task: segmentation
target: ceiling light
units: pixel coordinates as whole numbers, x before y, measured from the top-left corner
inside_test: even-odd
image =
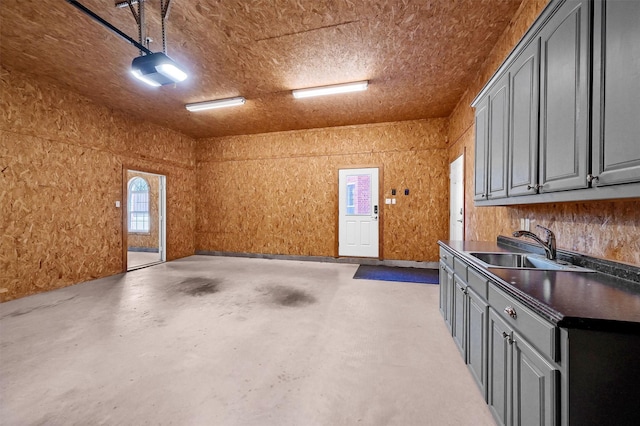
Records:
[[[235,98],[230,98],[208,101],[196,103],[187,104],[185,105],[186,109],[193,112],[219,108],[229,107],[243,105],[246,101],[244,97],[233,97]]]
[[[293,90],[292,93],[295,98],[304,98],[309,97],[351,92],[367,90],[368,85],[368,81],[360,81],[358,82],[354,82],[334,85],[300,89]]]
[[[132,74],[141,81],[153,86],[159,86],[183,81],[187,78],[187,74],[179,68],[177,64],[162,52],[157,52],[134,58],[131,68]]]

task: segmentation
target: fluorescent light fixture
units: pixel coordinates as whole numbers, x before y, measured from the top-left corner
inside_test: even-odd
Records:
[[[131,69],[132,74],[138,79],[154,87],[183,81],[187,78],[187,74],[182,70],[179,67],[175,62],[162,52],[157,52],[134,58]]]
[[[193,112],[219,108],[229,107],[243,105],[246,101],[244,97],[236,97],[232,98],[228,98],[203,102],[187,104],[185,105],[186,109]]]
[[[367,90],[368,85],[368,81],[360,81],[334,85],[292,90],[294,98],[302,98],[335,94]]]

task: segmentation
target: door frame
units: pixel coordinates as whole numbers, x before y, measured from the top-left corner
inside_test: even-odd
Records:
[[[451,206],[452,208],[451,199],[452,199],[451,194],[451,170],[453,163],[462,157],[462,162],[461,166],[462,172],[462,178],[461,182],[462,190],[462,239],[465,240],[466,238],[465,232],[466,212],[465,194],[466,186],[465,174],[466,170],[465,164],[466,160],[466,148],[464,148],[462,152],[451,161],[450,160],[449,167],[450,176],[449,183],[449,220],[451,220]],[[451,224],[450,222],[449,231],[449,238],[451,238]]]
[[[164,194],[159,205],[160,213],[164,214],[160,232],[160,244],[164,243],[164,247],[161,247],[162,251],[161,262],[165,262],[167,258],[167,236],[166,232],[168,216],[166,202],[167,173],[157,169],[136,166],[122,163],[122,179],[121,206],[122,210],[121,219],[122,245],[122,273],[128,272],[128,183],[128,171],[132,171],[156,175],[160,176],[164,176]]]
[[[383,246],[384,214],[384,203],[379,200],[384,200],[383,187],[383,166],[380,164],[370,164],[366,165],[358,164],[356,165],[338,165],[335,172],[335,187],[334,196],[335,228],[334,257],[339,259],[339,229],[340,225],[339,208],[339,184],[339,171],[346,169],[355,169],[378,168],[378,260],[384,260]],[[374,258],[366,258],[369,259],[376,259]]]

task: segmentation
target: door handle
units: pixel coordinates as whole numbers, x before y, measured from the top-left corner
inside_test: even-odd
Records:
[[[461,223],[464,221],[462,220],[458,220],[456,221]]]

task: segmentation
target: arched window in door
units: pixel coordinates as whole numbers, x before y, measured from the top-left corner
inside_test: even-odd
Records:
[[[149,201],[149,185],[146,180],[140,177],[136,177],[130,180],[128,188],[129,194],[128,211],[128,232],[149,232],[150,228]]]

